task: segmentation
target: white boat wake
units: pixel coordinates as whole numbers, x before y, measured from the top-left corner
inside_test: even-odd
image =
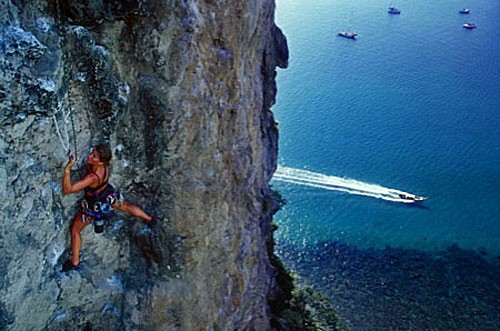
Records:
[[[413,203],[416,201],[402,198],[401,195],[408,196],[413,194],[410,193],[385,187],[375,184],[367,183],[348,178],[344,178],[298,169],[280,166],[279,165],[274,175],[273,180],[323,189],[344,192],[351,194],[376,198],[391,201],[405,203]]]

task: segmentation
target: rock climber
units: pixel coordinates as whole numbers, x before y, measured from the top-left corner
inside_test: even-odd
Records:
[[[99,233],[103,231],[104,221],[110,217],[114,209],[126,212],[145,221],[149,224],[152,222],[152,218],[139,207],[124,200],[120,192],[109,181],[110,172],[109,169],[112,156],[112,152],[109,144],[100,144],[93,147],[86,160],[87,168],[87,173],[84,178],[74,183],[71,182],[70,172],[75,163],[75,157],[70,153],[68,162],[64,170],[64,174],[62,182],[62,190],[65,195],[78,192],[84,190],[85,194],[82,200],[80,209],[77,213],[72,222],[70,229],[72,255],[70,259],[63,263],[62,271],[76,270],[80,262],[81,236],[81,232],[88,224],[93,223],[95,232]]]

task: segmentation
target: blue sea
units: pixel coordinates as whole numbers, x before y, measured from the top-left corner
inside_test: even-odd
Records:
[[[276,232],[277,252],[304,281],[327,293],[352,330],[500,330],[500,302],[492,295],[500,295],[500,107],[500,0],[417,1],[337,0],[277,0],[276,21],[287,37],[290,54],[289,68],[278,72],[278,98],[273,110],[280,127],[279,165],[299,176],[271,182],[287,203],[274,218],[280,229]],[[371,191],[359,195],[359,185],[408,192],[429,198],[424,202],[412,204],[381,198]],[[338,37],[338,31],[354,31],[359,34],[356,40]],[[386,10],[391,4],[401,9],[401,15],[389,15]],[[334,182],[343,179],[350,184],[342,189],[331,188]],[[461,26],[466,22],[474,22],[478,28],[469,31]],[[470,15],[458,14],[459,9],[470,8]],[[393,294],[381,295],[384,285]],[[435,300],[440,296],[446,297],[441,303]],[[392,311],[394,304],[403,311]],[[358,314],[363,308],[368,316]]]

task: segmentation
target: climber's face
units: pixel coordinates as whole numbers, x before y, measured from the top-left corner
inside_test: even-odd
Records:
[[[101,163],[99,156],[99,155],[96,149],[92,149],[92,150],[88,156],[87,160],[87,164],[92,165],[97,165]]]

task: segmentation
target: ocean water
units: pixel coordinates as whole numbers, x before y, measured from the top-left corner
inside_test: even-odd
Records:
[[[286,237],[308,240],[336,239],[360,245],[391,246],[433,249],[456,243],[462,248],[482,249],[495,254],[500,254],[500,37],[500,2],[494,0],[477,2],[465,1],[401,1],[402,15],[387,15],[387,2],[371,0],[343,1],[318,1],[313,4],[304,0],[277,0],[277,22],[287,35],[290,51],[289,69],[278,72],[278,98],[274,110],[280,129],[279,163],[284,166],[352,179],[407,191],[430,198],[419,207],[376,201],[372,199],[293,185],[275,184],[289,202],[281,216],[294,225],[286,226]],[[339,30],[355,30],[359,35],[355,41],[336,36]],[[461,27],[468,20],[475,22],[479,28],[470,31]],[[458,8],[471,6],[471,15],[459,15]]]
[[[339,0],[277,0],[276,21],[287,37],[290,51],[289,69],[278,71],[278,98],[273,110],[280,127],[279,165],[287,171],[284,180],[277,177],[272,184],[288,202],[275,218],[279,226],[277,234],[278,252],[290,266],[303,274],[305,279],[341,300],[345,307],[339,309],[355,329],[366,330],[361,321],[355,321],[354,312],[367,297],[361,296],[356,303],[349,302],[348,289],[338,290],[338,279],[352,284],[354,275],[338,264],[340,250],[357,261],[362,258],[388,265],[402,257],[407,257],[406,269],[417,269],[413,263],[435,266],[418,270],[421,277],[411,278],[425,288],[419,308],[423,314],[411,313],[429,323],[418,327],[467,330],[458,319],[447,318],[457,325],[447,324],[424,312],[425,303],[440,292],[423,280],[443,274],[438,265],[450,265],[444,287],[448,290],[448,301],[433,310],[449,312],[463,297],[449,293],[468,293],[488,308],[477,324],[484,330],[500,330],[500,322],[488,318],[499,312],[500,303],[475,292],[500,292],[500,281],[494,277],[483,283],[484,287],[465,290],[453,282],[454,270],[472,269],[470,261],[483,260],[485,264],[470,270],[471,277],[481,277],[498,267],[500,252],[500,37],[500,2],[496,0],[419,1]],[[375,186],[385,191],[400,190],[429,198],[420,204],[409,204],[382,198],[370,190]],[[407,316],[406,326],[393,319],[379,329],[412,329],[417,319],[405,314],[390,313]],[[358,32],[357,41],[336,36],[341,30]],[[376,263],[366,263],[371,279],[382,268]],[[401,15],[389,15],[386,8],[393,4],[402,10]],[[400,294],[415,287],[415,283],[401,283]],[[478,29],[468,30],[461,26],[468,21],[474,22]],[[338,275],[335,282],[325,272],[311,273],[316,268]],[[367,185],[369,194],[359,194],[359,185]],[[458,9],[470,7],[470,15],[460,15]],[[386,305],[393,305],[398,298],[388,296]],[[348,182],[347,187],[335,186],[341,178]],[[484,270],[483,275],[476,275],[474,270]]]

